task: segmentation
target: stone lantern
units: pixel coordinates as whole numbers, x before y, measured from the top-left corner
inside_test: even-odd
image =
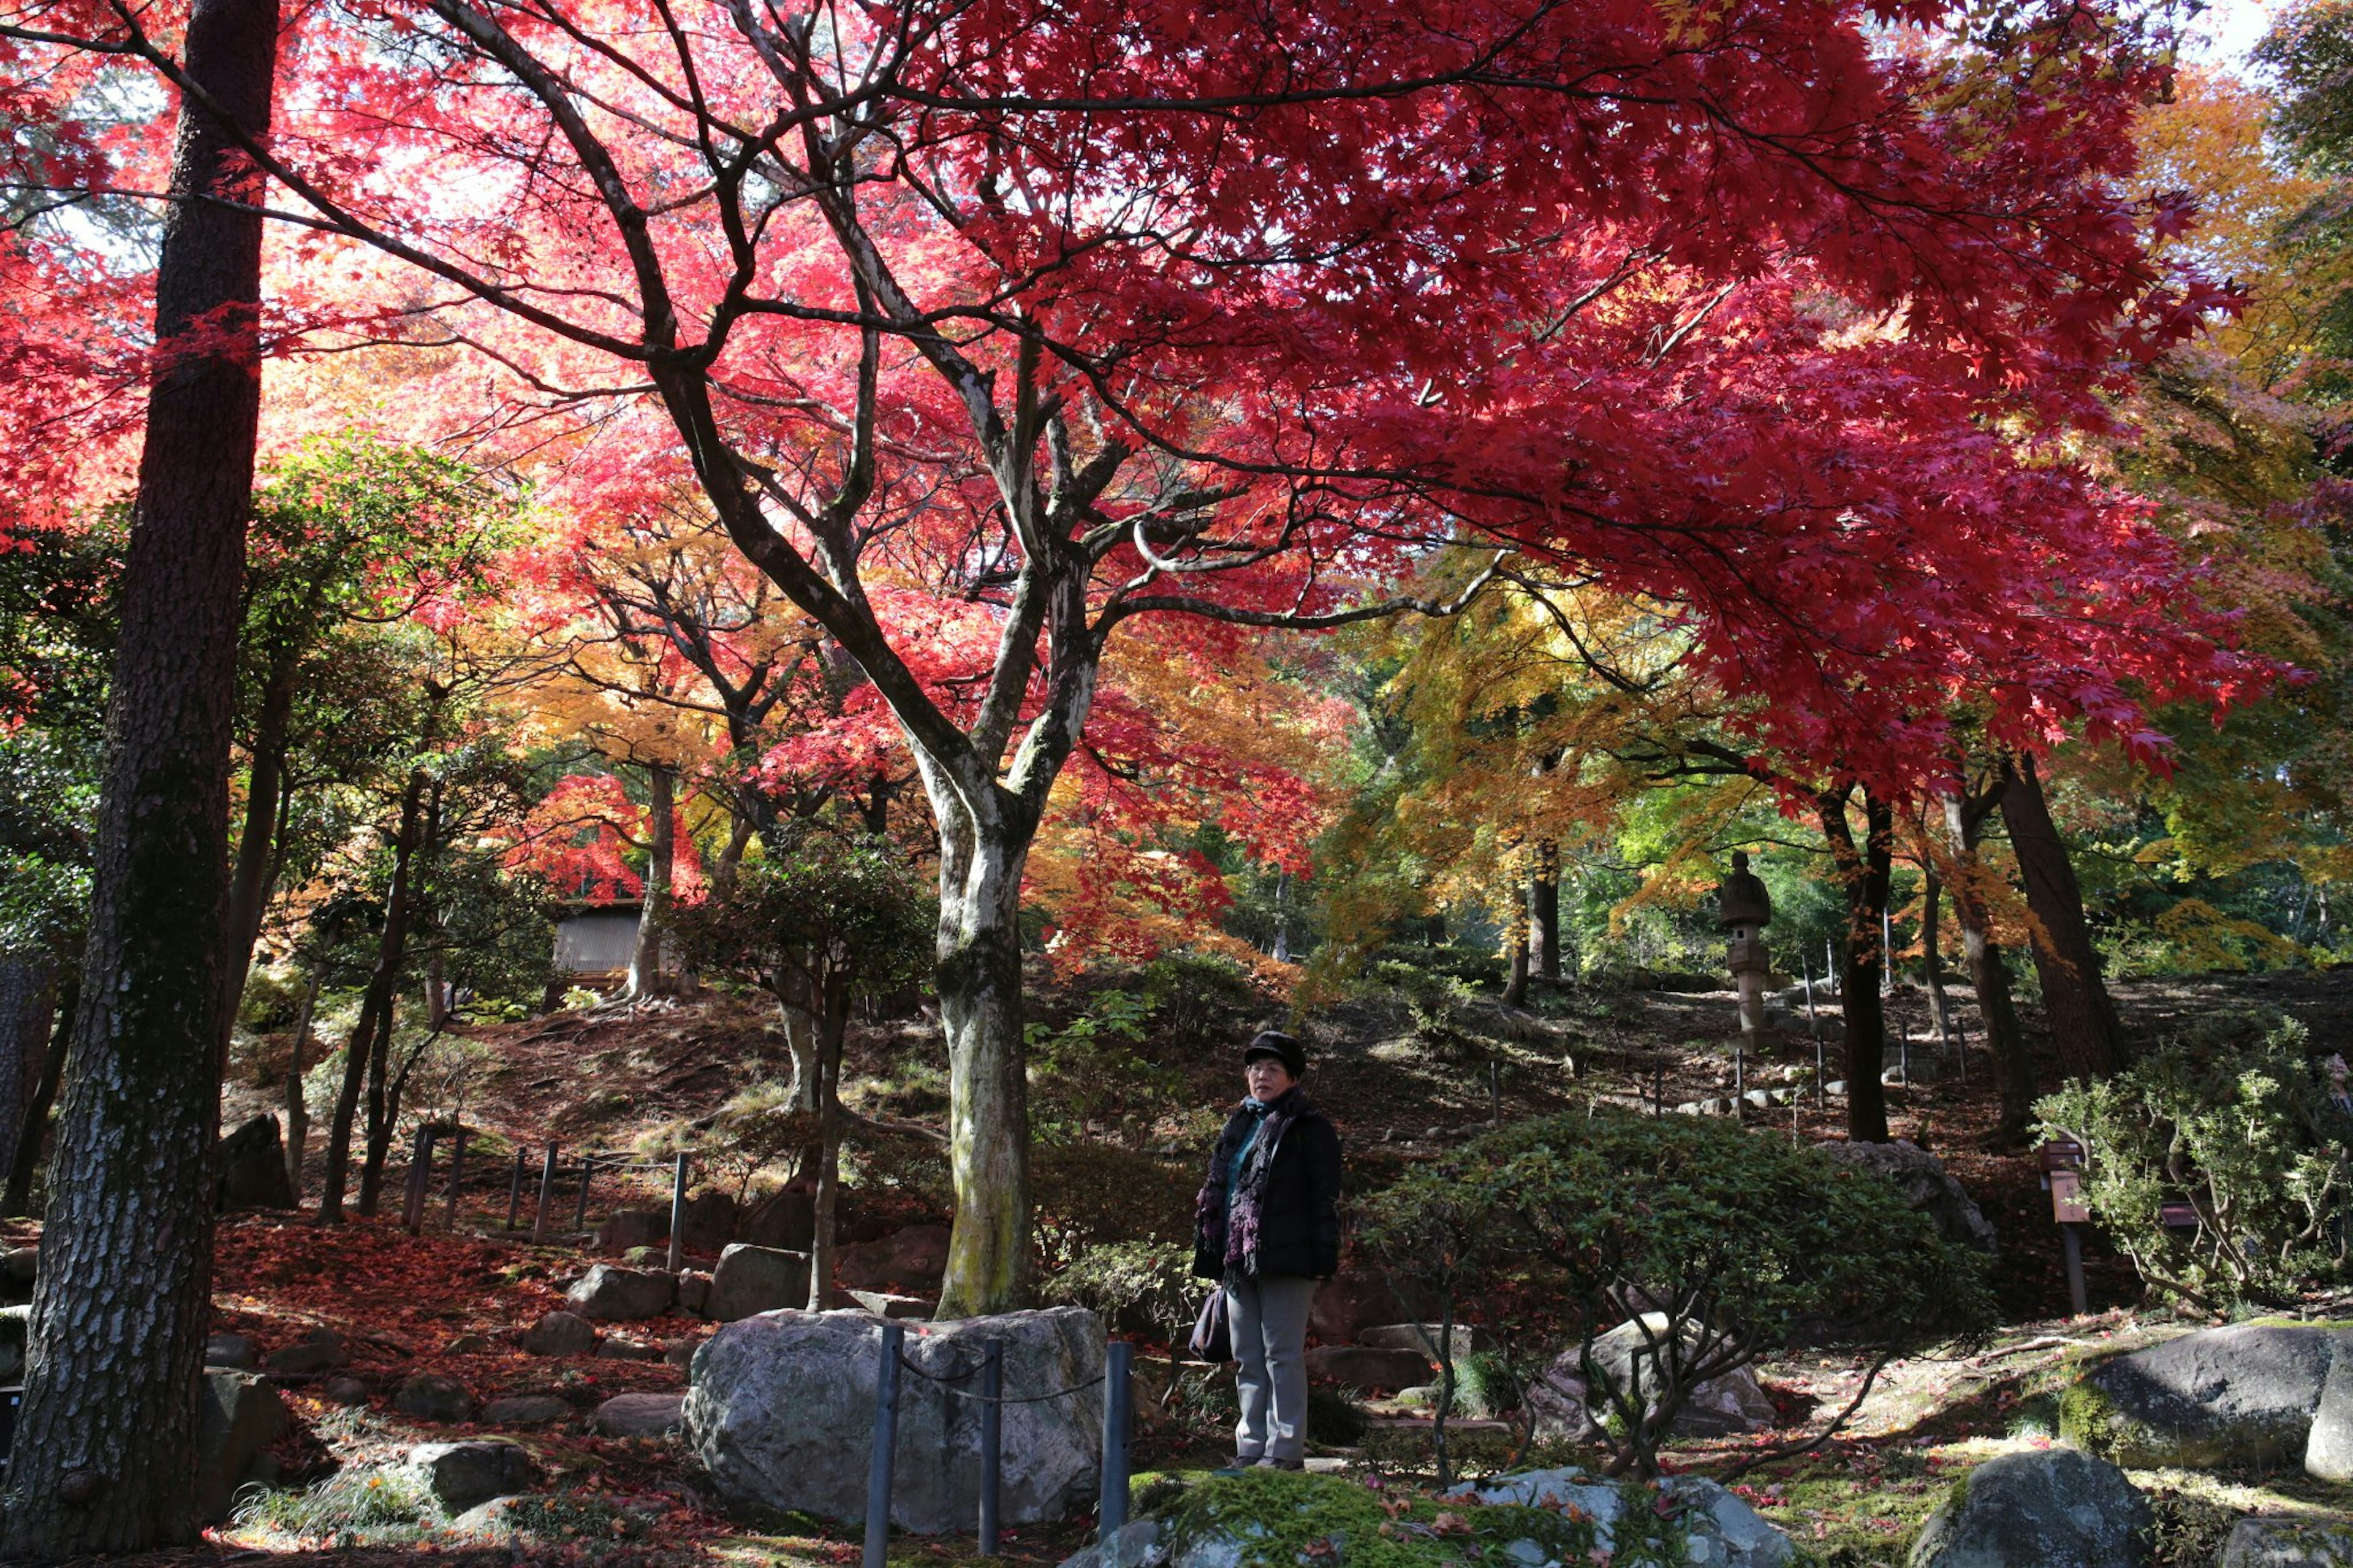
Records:
[[[1731,872],[1718,889],[1719,923],[1728,934],[1727,964],[1735,978],[1744,1041],[1754,1050],[1764,1024],[1764,988],[1772,964],[1761,932],[1771,918],[1770,896],[1763,881],[1748,869],[1749,858],[1745,851],[1734,851]]]

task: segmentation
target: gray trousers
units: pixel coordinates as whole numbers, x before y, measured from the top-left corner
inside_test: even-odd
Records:
[[[1236,1454],[1247,1461],[1263,1458],[1295,1461],[1303,1458],[1307,1436],[1307,1384],[1303,1363],[1304,1341],[1316,1281],[1311,1278],[1282,1276],[1229,1280],[1225,1286],[1232,1349],[1240,1363],[1236,1377],[1240,1415],[1235,1430]]]

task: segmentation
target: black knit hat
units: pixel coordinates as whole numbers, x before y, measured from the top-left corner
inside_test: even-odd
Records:
[[[1280,1060],[1293,1079],[1303,1077],[1305,1067],[1304,1048],[1301,1042],[1293,1037],[1278,1031],[1269,1030],[1261,1032],[1252,1038],[1242,1053],[1245,1065],[1259,1058],[1270,1057]]]

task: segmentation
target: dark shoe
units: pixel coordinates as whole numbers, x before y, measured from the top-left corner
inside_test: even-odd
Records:
[[[1295,1471],[1303,1470],[1303,1460],[1300,1458],[1281,1458],[1270,1456],[1256,1460],[1256,1468],[1264,1468]]]
[[[1218,1476],[1234,1476],[1241,1474],[1261,1463],[1260,1457],[1238,1454],[1230,1458],[1220,1467],[1210,1472]]]

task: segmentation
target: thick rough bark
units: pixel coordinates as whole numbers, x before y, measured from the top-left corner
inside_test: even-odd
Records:
[[[377,1058],[381,1036],[388,1034],[397,973],[404,960],[409,911],[408,884],[418,837],[426,779],[421,770],[413,772],[404,787],[399,825],[396,834],[393,876],[375,968],[358,1017],[345,1047],[344,1072],[331,1127],[318,1223],[339,1224],[344,1220],[343,1206],[348,1182],[353,1133],[370,1064]]]
[[[0,956],[0,1171],[14,1171],[23,1140],[38,1137],[38,1127],[29,1124],[29,1113],[47,1058],[54,1011],[56,963],[46,955]]]
[[[1889,1137],[1881,1073],[1884,1070],[1885,1025],[1881,983],[1886,959],[1881,936],[1892,868],[1893,814],[1886,803],[1864,793],[1865,839],[1858,847],[1848,820],[1846,793],[1825,795],[1819,802],[1820,819],[1847,898],[1848,918],[1841,964],[1841,994],[1845,1029],[1845,1061],[1848,1137],[1854,1142],[1885,1142]]]
[[[1559,853],[1556,842],[1546,839],[1537,845],[1535,874],[1528,891],[1530,963],[1535,977],[1556,990],[1562,980],[1562,962],[1559,910]]]
[[[1515,887],[1513,912],[1506,937],[1508,974],[1502,1000],[1506,1006],[1518,1007],[1525,1005],[1531,975],[1530,927],[1527,912],[1533,889],[1524,889]]]
[[[1947,831],[1958,858],[1959,873],[1950,884],[1957,919],[1962,930],[1965,958],[1976,994],[2002,1110],[1997,1127],[1986,1141],[1990,1148],[2014,1147],[2023,1142],[2031,1121],[2036,1089],[2034,1069],[2011,995],[2009,973],[2002,949],[1990,934],[1990,918],[1981,887],[1978,851],[1984,821],[1994,803],[1991,796],[1963,797],[1948,795],[1945,805]]]
[[[13,1160],[5,1172],[5,1193],[0,1196],[0,1215],[15,1217],[29,1214],[31,1188],[38,1171],[51,1111],[60,1083],[79,1004],[79,982],[69,974],[62,983],[54,1029],[49,1037],[31,1098],[25,1109]]]
[[[89,931],[58,1145],[30,1332],[29,1370],[0,1531],[0,1561],[138,1551],[195,1536],[199,1374],[210,1309],[212,1172],[227,971],[228,780],[241,580],[259,400],[257,318],[261,221],[206,196],[254,195],[248,167],[206,110],[190,105],[181,113],[157,281],[157,355],[121,599],[121,636],[111,683]],[[185,66],[229,116],[257,137],[268,133],[278,22],[274,0],[195,0],[186,28]]]
[[[662,923],[668,912],[675,858],[675,771],[665,766],[653,765],[648,768],[649,839],[648,867],[644,879],[640,917],[627,981],[627,994],[633,999],[655,995],[662,987]]]
[[[2120,1021],[2103,982],[2101,960],[2092,942],[2081,891],[2066,847],[2052,821],[2032,757],[2016,756],[2004,759],[2000,804],[2031,910],[2041,931],[2032,949],[2057,1060],[2064,1078],[2103,1078],[2115,1072],[2126,1060]]]
[[[1031,1288],[1025,1045],[1017,908],[1027,841],[1018,846],[952,822],[942,835],[942,900],[935,979],[950,1058],[950,1163],[957,1209],[937,1316],[944,1321],[1026,1307]]]

